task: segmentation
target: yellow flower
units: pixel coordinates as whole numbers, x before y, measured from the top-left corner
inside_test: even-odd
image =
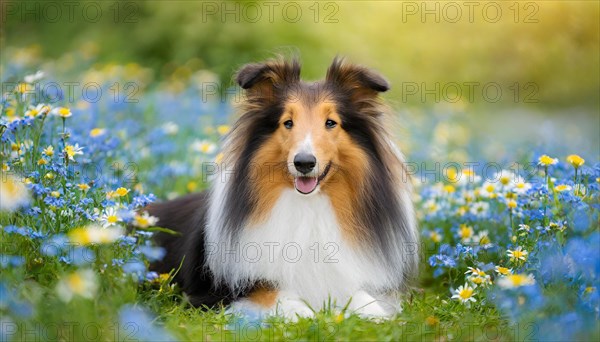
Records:
[[[60,197],[60,193],[57,191],[53,191],[49,194],[53,197],[58,198]]]
[[[77,155],[81,155],[83,154],[82,149],[84,149],[77,144],[75,145],[66,145],[64,149],[64,152],[69,160],[75,161],[74,156]]]
[[[88,184],[84,183],[79,183],[81,184],[77,184],[77,187],[81,190],[85,192],[89,190],[90,188],[90,186]]]
[[[114,191],[116,197],[121,197],[126,196],[129,192],[130,190],[123,187],[120,187],[116,189],[115,192]]]
[[[54,114],[60,117],[65,118],[72,116],[72,114],[69,108],[63,107],[59,107],[54,110],[53,111]]]
[[[40,113],[34,108],[33,108],[29,110],[25,113],[25,116],[31,117],[35,117]]]
[[[568,191],[572,189],[572,187],[568,185],[564,184],[562,184],[555,187],[555,190],[559,192]]]
[[[134,220],[134,226],[138,227],[139,228],[145,228],[153,226],[158,222],[158,218],[149,215],[148,212],[144,212],[141,216],[139,213],[135,215]]]
[[[430,213],[433,213],[437,211],[438,210],[438,206],[435,200],[431,199],[430,199],[423,204],[423,208]]]
[[[56,177],[54,173],[50,172],[49,172],[45,174],[45,178],[51,180],[52,180]]]
[[[549,157],[548,155],[543,155],[538,158],[538,165],[547,166],[554,165],[558,163],[558,159]]]
[[[22,206],[26,205],[29,201],[29,194],[23,182],[11,176],[3,174],[0,174],[0,211],[7,211],[11,212]]]
[[[434,326],[438,324],[439,324],[440,320],[437,317],[433,316],[429,316],[425,319],[425,323],[430,326]]]
[[[498,274],[503,275],[507,275],[511,274],[512,270],[508,268],[499,266],[495,266],[495,270]]]
[[[459,236],[462,240],[467,240],[471,237],[472,237],[474,232],[473,229],[465,224],[461,224],[459,228],[458,234]]]
[[[462,206],[457,209],[457,213],[459,216],[463,216],[467,213],[469,208],[467,207],[469,206]]]
[[[444,191],[448,193],[454,193],[455,191],[455,187],[451,185],[445,185],[444,187]]]
[[[489,244],[491,244],[491,240],[488,235],[488,232],[486,231],[482,231],[484,232],[480,232],[477,236],[477,240],[479,240],[479,244],[483,246],[485,246]]]
[[[11,119],[14,117],[15,117],[15,108],[11,107],[10,107],[6,109],[6,113],[8,118]]]
[[[221,135],[226,135],[230,130],[230,126],[226,125],[221,125],[217,127],[217,132]]]
[[[491,284],[491,277],[488,275],[483,271],[477,268],[469,267],[468,266],[468,271],[464,273],[467,274],[471,274],[468,278],[468,280],[475,284],[480,285],[487,285]]]
[[[89,225],[91,226],[77,228],[69,232],[68,235],[72,242],[84,245],[95,244],[106,244],[111,243],[115,241],[123,235],[123,229],[117,226],[113,228],[103,228],[97,225]]]
[[[458,172],[456,168],[449,168],[447,171],[447,178],[449,182],[454,183],[458,182],[459,178],[459,176]]]
[[[92,137],[97,137],[105,134],[106,130],[106,129],[99,128],[95,128],[91,130],[89,134],[91,138]]]
[[[474,288],[467,284],[466,284],[459,286],[459,288],[455,290],[453,295],[452,298],[456,299],[462,303],[474,302],[477,301],[473,297],[475,293],[474,292]]]
[[[216,144],[213,143],[207,140],[198,141],[198,140],[193,142],[191,146],[192,150],[193,150],[206,154],[210,154],[216,151],[217,147]]]
[[[97,275],[91,270],[87,269],[85,270],[79,270],[64,277],[58,282],[56,289],[59,298],[65,302],[69,302],[75,295],[92,300],[96,294],[98,287]]]
[[[122,221],[121,217],[119,216],[118,209],[114,207],[111,207],[106,209],[100,220],[103,223],[103,227],[107,228],[116,224],[121,221]]]
[[[567,155],[566,161],[572,165],[573,167],[578,168],[582,166],[585,162],[585,160],[581,157],[579,155],[573,154],[568,156]]]
[[[219,164],[223,161],[224,155],[223,153],[219,153],[215,158],[215,163]]]
[[[197,182],[193,181],[191,181],[187,183],[186,187],[188,191],[188,192],[192,192],[196,190],[198,186]]]
[[[432,231],[429,235],[430,238],[433,242],[438,243],[442,240],[442,236],[437,232],[436,231]]]
[[[472,177],[475,176],[475,172],[471,170],[464,170],[463,169],[462,174],[468,177]]]
[[[553,229],[554,230],[560,231],[560,232],[564,231],[567,227],[561,224],[554,222],[550,221],[552,222],[549,222],[549,228]]]
[[[44,158],[40,158],[37,162],[38,165],[46,165],[47,163],[47,162]]]
[[[527,259],[528,253],[527,251],[523,249],[519,246],[514,250],[507,250],[507,254],[513,262],[520,260],[524,261]]]
[[[468,267],[468,271],[465,272],[465,274],[468,274],[480,276],[486,276],[486,273],[478,268],[470,267]]]
[[[10,170],[10,166],[8,164],[4,163],[2,165],[2,171],[8,171]]]
[[[535,284],[535,280],[532,274],[527,275],[523,274],[511,274],[501,278],[497,281],[498,285],[503,288],[513,288]]]
[[[40,104],[35,107],[31,106],[30,105],[29,111],[25,112],[25,116],[31,117],[35,117],[41,114],[46,114],[50,112],[50,108],[48,105]]]
[[[517,202],[511,199],[507,201],[507,205],[509,209],[515,209],[517,206]]]
[[[528,190],[531,186],[531,185],[523,181],[518,181],[520,182],[517,182],[515,186],[516,186],[517,192],[518,190],[521,194],[522,193]]]
[[[54,154],[54,150],[53,146],[47,146],[43,151],[43,153],[47,156],[52,157]]]
[[[520,231],[524,231],[528,233],[532,230],[531,229],[529,225],[525,224],[519,224],[519,226],[518,230]]]
[[[15,91],[22,94],[29,92],[31,92],[33,89],[34,88],[30,85],[26,83],[20,83],[15,87]]]

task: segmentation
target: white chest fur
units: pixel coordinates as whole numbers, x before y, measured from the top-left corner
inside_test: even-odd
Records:
[[[259,280],[266,280],[277,284],[281,290],[293,292],[314,307],[320,307],[330,299],[343,306],[356,291],[363,289],[376,289],[384,285],[383,267],[355,246],[350,246],[343,237],[334,210],[328,197],[320,192],[306,197],[291,190],[285,190],[273,208],[269,218],[262,224],[245,228],[236,242],[222,241],[209,224],[207,235],[208,262],[213,270],[230,284],[244,285]]]

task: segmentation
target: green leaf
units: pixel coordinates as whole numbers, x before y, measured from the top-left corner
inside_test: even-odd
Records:
[[[149,227],[147,228],[137,228],[138,230],[142,230],[152,232],[161,232],[173,235],[181,235],[181,233],[167,228],[159,227]]]

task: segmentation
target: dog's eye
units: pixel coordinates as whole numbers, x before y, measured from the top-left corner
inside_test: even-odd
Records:
[[[286,129],[291,129],[293,126],[293,122],[292,120],[288,120],[283,123],[283,124]]]
[[[325,124],[327,129],[328,127],[329,129],[334,128],[337,124],[338,123],[332,120],[328,119]]]

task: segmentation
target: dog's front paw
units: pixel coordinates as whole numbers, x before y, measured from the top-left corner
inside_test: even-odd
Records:
[[[278,299],[277,305],[275,311],[275,315],[281,316],[293,321],[295,321],[299,318],[309,318],[314,317],[315,313],[306,303],[297,296],[289,293],[281,293]]]
[[[396,312],[393,307],[393,306],[388,303],[382,301],[375,298],[364,291],[359,291],[354,294],[348,307],[349,312],[354,313],[364,318],[378,320],[391,318]]]

